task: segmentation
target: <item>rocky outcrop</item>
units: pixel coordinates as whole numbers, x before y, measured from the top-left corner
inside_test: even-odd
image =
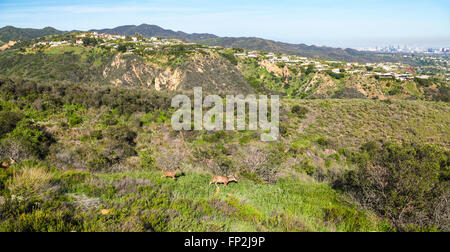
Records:
[[[275,75],[282,76],[283,74],[283,70],[279,68],[276,64],[273,64],[269,62],[265,61],[261,61],[260,63],[259,61],[259,65],[266,68],[266,70],[270,73],[274,73]]]
[[[229,94],[246,94],[254,92],[250,85],[239,70],[227,60],[218,55],[197,55],[191,58],[187,61],[179,68],[184,74],[181,82],[179,88],[183,90],[191,90],[195,87],[202,87],[205,92],[221,92]]]
[[[182,64],[176,67],[165,67],[147,63],[144,58],[130,54],[116,54],[103,71],[103,78],[114,85],[134,85],[147,86],[159,90],[193,90],[194,87],[202,87],[205,92],[223,92],[231,94],[245,94],[252,93],[253,90],[237,68],[225,59],[217,55],[204,55],[198,54],[185,60]]]
[[[155,78],[154,83],[154,87],[156,90],[167,89],[172,91],[178,89],[181,83],[184,76],[182,72],[178,69],[175,69],[173,72],[170,68],[166,68],[166,70],[164,71],[160,71],[158,75]]]
[[[1,46],[0,47],[0,51],[3,51],[15,45],[17,42],[13,41],[9,41],[8,43]]]

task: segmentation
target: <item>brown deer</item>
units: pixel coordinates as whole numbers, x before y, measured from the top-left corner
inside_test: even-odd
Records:
[[[175,181],[176,179],[176,175],[182,171],[179,169],[178,169],[174,171],[163,171],[163,176],[162,176],[163,178],[170,177],[174,179]]]
[[[230,178],[223,176],[214,176],[211,182],[210,181],[210,185],[213,184],[215,184],[217,186],[219,184],[223,184],[227,187],[230,182],[234,182],[238,183],[238,180],[236,179],[236,175],[234,175]]]
[[[14,159],[10,158],[10,161],[8,162],[2,162],[1,165],[2,168],[7,168],[12,165],[16,163]]]

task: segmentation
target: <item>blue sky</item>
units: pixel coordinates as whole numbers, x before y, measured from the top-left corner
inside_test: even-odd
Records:
[[[220,1],[210,0],[172,0],[128,1],[106,0],[50,1],[0,0],[0,27],[11,25],[18,27],[37,28],[51,26],[61,30],[108,28],[129,24],[139,25],[143,23],[159,25],[163,28],[188,32],[211,33],[221,36],[254,36],[286,42],[345,47],[361,47],[389,45],[432,46],[450,46],[450,1],[446,0],[314,0],[307,1],[301,0],[224,0]]]

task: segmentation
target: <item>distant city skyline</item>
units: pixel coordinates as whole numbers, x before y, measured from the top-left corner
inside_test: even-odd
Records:
[[[219,36],[242,37],[259,37],[288,43],[349,48],[362,48],[404,45],[421,48],[440,47],[450,47],[450,2],[439,0],[420,1],[416,0],[369,0],[365,1],[347,0],[326,0],[304,1],[284,0],[272,1],[264,0],[230,1],[196,0],[191,1],[171,0],[154,0],[148,1],[138,0],[127,2],[115,0],[106,1],[102,0],[55,1],[51,0],[32,1],[22,0],[0,0],[0,27],[10,25],[23,28],[41,28],[49,26],[62,30],[83,30],[107,28],[131,24],[138,25],[143,23],[157,25],[163,28],[191,33],[211,33]]]

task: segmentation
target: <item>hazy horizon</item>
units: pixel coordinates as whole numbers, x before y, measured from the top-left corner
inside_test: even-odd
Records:
[[[165,29],[190,33],[209,33],[224,37],[259,37],[288,43],[349,48],[360,48],[388,46],[405,46],[425,48],[430,47],[450,47],[450,5],[447,1],[433,0],[424,2],[416,0],[409,1],[403,0],[388,1],[384,0],[375,1],[335,0],[317,0],[313,2],[285,0],[279,1],[261,1],[249,0],[244,2],[233,0],[226,3],[202,0],[186,1],[175,0],[163,1],[159,0],[147,1],[138,0],[130,2],[93,0],[67,1],[63,3],[55,1],[28,1],[24,0],[14,1],[6,0],[0,2],[0,27],[10,25],[23,28],[41,28],[50,26],[60,30],[84,30],[110,28],[125,25],[139,25],[144,23],[159,26]]]

